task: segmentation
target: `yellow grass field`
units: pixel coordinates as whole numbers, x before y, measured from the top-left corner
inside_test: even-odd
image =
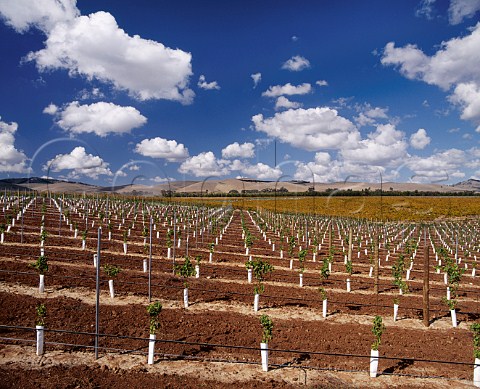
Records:
[[[174,200],[192,204],[229,205],[238,208],[254,209],[261,208],[279,212],[316,214],[320,215],[349,217],[361,219],[368,219],[380,221],[413,221],[417,222],[480,216],[480,197],[445,197],[381,196],[366,196],[364,197],[290,197],[264,198],[186,198]]]

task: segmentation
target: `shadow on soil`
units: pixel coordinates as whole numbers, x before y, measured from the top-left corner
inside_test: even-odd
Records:
[[[414,364],[412,360],[405,360],[403,359],[393,366],[384,369],[383,373],[388,374],[390,374],[401,371]]]

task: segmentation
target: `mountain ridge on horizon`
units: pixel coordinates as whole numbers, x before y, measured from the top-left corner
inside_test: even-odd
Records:
[[[148,185],[136,183],[112,186],[104,186],[88,184],[83,182],[37,177],[24,177],[22,178],[12,178],[0,179],[0,189],[7,190],[35,190],[40,192],[49,191],[55,192],[92,193],[113,193],[151,195],[166,195],[166,193],[189,194],[203,194],[250,193],[287,192],[300,193],[312,191],[320,192],[343,191],[376,191],[382,188],[383,193],[394,192],[425,192],[452,193],[465,192],[480,193],[480,180],[470,179],[453,184],[447,185],[425,183],[409,183],[387,182],[382,183],[354,182],[314,183],[306,181],[295,180],[287,181],[277,181],[259,180],[245,177],[211,180],[195,181],[191,180],[179,181],[174,180],[158,184]]]

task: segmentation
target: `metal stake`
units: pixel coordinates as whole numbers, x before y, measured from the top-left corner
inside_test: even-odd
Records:
[[[100,282],[99,276],[100,272],[100,254],[101,232],[101,227],[98,228],[97,249],[97,256],[96,279],[96,301],[95,334],[95,359],[98,359],[98,351],[99,329],[99,312]]]

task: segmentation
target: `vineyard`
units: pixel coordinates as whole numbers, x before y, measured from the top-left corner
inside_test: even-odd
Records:
[[[226,198],[206,198],[199,200],[214,207],[229,205],[235,208],[254,210],[258,208],[265,209],[276,212],[299,213],[361,219],[388,221],[405,221],[420,222],[441,220],[455,218],[462,218],[468,216],[476,216],[480,214],[480,203],[475,196],[468,197],[430,196],[421,197],[409,196],[333,196],[316,196],[265,198],[248,197]],[[193,199],[185,198],[176,198],[185,203],[191,203]]]
[[[143,387],[158,385],[165,387],[323,387],[404,386],[469,387],[480,382],[480,350],[480,287],[476,270],[480,249],[479,232],[480,224],[473,199],[450,200],[453,218],[426,217],[423,223],[411,221],[383,221],[358,215],[334,216],[322,211],[322,201],[294,208],[281,199],[258,201],[253,205],[147,201],[133,198],[18,194],[4,194],[0,206],[0,365],[3,387],[96,387],[105,385]],[[460,201],[466,201],[464,215],[457,215]],[[387,216],[391,206],[386,200],[381,209]]]

